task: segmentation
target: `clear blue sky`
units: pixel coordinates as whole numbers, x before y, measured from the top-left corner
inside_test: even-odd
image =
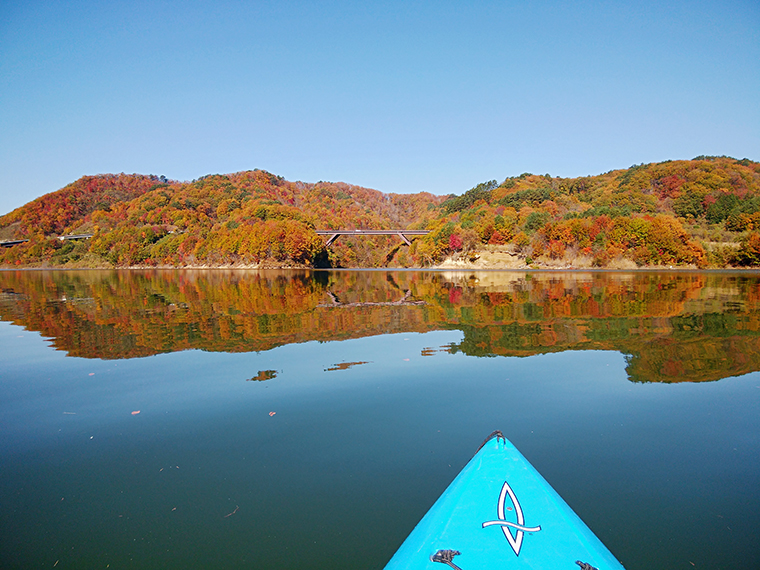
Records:
[[[422,1],[350,2],[232,1],[144,2],[3,0],[0,4],[0,214],[60,188],[83,175],[112,172],[156,174],[186,181],[207,174],[261,168],[295,181],[343,181],[388,192],[460,193],[480,182],[530,172],[560,176],[590,175],[639,163],[715,154],[760,160],[760,1],[661,1]]]

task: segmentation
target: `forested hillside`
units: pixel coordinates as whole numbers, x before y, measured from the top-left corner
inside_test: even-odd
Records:
[[[481,183],[460,195],[388,194],[347,184],[290,182],[261,170],[209,176],[190,182],[169,181],[162,177],[123,174],[88,176],[0,218],[0,240],[29,240],[0,250],[0,262],[5,266],[295,266],[361,267],[450,265],[507,267],[760,266],[760,163],[726,157],[698,157],[692,160],[644,164],[595,176],[568,178],[529,174]],[[342,237],[327,249],[315,229],[399,229],[430,229],[430,233],[406,246],[395,237]],[[73,234],[94,234],[91,239],[63,241],[52,238]]]
[[[442,198],[425,193],[410,195],[384,194],[377,191],[341,183],[320,182],[311,184],[291,182],[261,170],[224,175],[210,175],[188,183],[135,175],[85,177],[0,218],[0,238],[5,239],[29,239],[27,242],[0,250],[0,262],[13,265],[29,264],[119,266],[206,266],[229,265],[308,266],[375,266],[383,264],[389,252],[397,248],[398,238],[342,239],[328,250],[314,229],[386,229],[422,227],[435,215]],[[61,242],[52,236],[91,233],[93,239]],[[110,199],[119,192],[126,198],[120,200]]]
[[[457,251],[474,257],[488,247],[516,255],[528,261],[557,266],[567,265],[604,267],[625,260],[640,266],[694,265],[698,267],[736,265],[756,265],[760,260],[760,182],[760,163],[724,157],[698,157],[690,161],[672,161],[636,166],[595,176],[567,179],[527,174],[481,184],[460,196],[452,197],[442,204],[442,215],[429,226],[434,231],[416,250],[417,255],[428,262],[434,262]]]

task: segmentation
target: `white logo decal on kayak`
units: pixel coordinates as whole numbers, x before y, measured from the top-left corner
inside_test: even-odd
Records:
[[[505,536],[516,555],[519,556],[525,531],[526,532],[536,532],[541,530],[541,526],[531,527],[526,527],[523,512],[519,502],[515,494],[507,482],[505,481],[500,493],[497,509],[498,520],[487,521],[481,524],[483,528],[490,526],[496,525],[500,526]],[[506,521],[505,502],[508,494],[514,507],[517,523]],[[515,530],[515,534],[513,536],[511,528]]]

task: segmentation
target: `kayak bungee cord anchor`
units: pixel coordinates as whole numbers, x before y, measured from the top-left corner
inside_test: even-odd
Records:
[[[452,568],[456,570],[463,570],[457,566],[453,562],[453,557],[461,554],[461,552],[454,550],[439,550],[429,558],[434,562],[438,562],[446,564]]]
[[[482,449],[491,439],[496,438],[498,443],[498,440],[502,440],[506,445],[507,439],[503,434],[501,430],[494,430],[483,442],[476,451],[476,453]]]

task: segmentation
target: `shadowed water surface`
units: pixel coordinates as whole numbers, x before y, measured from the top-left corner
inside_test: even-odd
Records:
[[[4,568],[313,568],[380,569],[493,428],[501,429],[629,569],[760,567],[760,279],[755,275],[723,273],[311,272],[87,272],[0,272],[0,430],[0,566]]]

